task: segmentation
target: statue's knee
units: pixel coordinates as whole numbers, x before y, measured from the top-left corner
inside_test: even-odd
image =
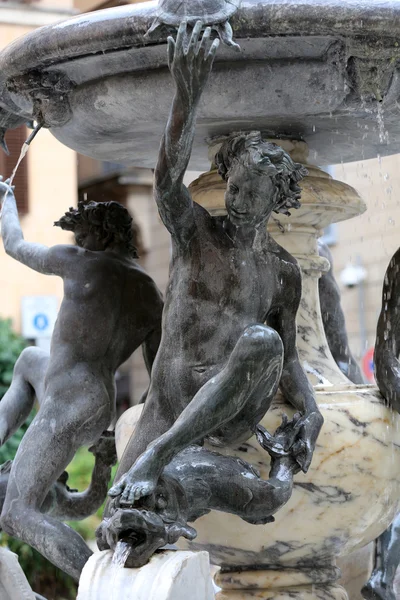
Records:
[[[23,376],[26,374],[27,370],[32,364],[36,359],[36,352],[37,348],[33,347],[28,347],[23,350],[20,355],[15,365],[14,370],[14,376],[17,375]]]
[[[2,531],[11,536],[16,536],[15,522],[15,518],[12,515],[10,510],[3,510],[3,511],[0,518],[0,526]]]
[[[256,356],[283,356],[283,343],[278,333],[273,329],[267,326],[256,324],[247,327],[244,332],[241,341],[246,357],[253,358]]]

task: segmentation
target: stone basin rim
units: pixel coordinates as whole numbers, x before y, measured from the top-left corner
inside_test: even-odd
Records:
[[[87,55],[119,50],[135,46],[161,44],[166,42],[167,30],[164,26],[153,33],[146,45],[143,37],[156,15],[157,1],[153,1],[107,9],[77,16],[61,22],[39,28],[13,42],[0,53],[0,67],[1,79],[11,78],[26,72]],[[242,0],[241,9],[230,19],[236,39],[251,37],[327,35],[338,37],[374,36],[379,34],[380,38],[397,38],[400,34],[400,3],[396,0],[303,0],[294,4],[283,0],[276,0],[272,3],[258,0]]]

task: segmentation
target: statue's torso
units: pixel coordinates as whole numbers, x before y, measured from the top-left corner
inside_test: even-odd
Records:
[[[278,309],[282,300],[282,269],[299,269],[291,256],[291,263],[282,259],[288,254],[271,240],[270,248],[255,244],[246,247],[233,242],[222,227],[222,219],[208,216],[201,212],[196,215],[197,227],[186,247],[174,245],[169,282],[164,311],[164,334],[152,378],[160,376],[165,390],[165,380],[180,381],[179,395],[184,405],[188,402],[202,385],[223,368],[239,338],[248,325],[268,322],[268,314]]]
[[[159,292],[150,277],[137,265],[129,259],[119,259],[116,255],[103,252],[86,252],[64,280],[64,296],[53,335],[50,364],[49,369],[57,369],[62,360],[66,366],[80,362],[93,364],[98,368],[114,375],[115,371],[143,341],[150,331],[159,325],[161,319],[162,303]]]

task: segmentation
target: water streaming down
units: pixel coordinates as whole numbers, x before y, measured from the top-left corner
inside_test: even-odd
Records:
[[[20,155],[16,164],[9,179],[9,185],[11,186],[18,169],[22,161],[26,155],[29,149],[29,145],[25,142],[22,147],[20,154]]]
[[[22,146],[19,158],[13,171],[9,179],[9,185],[11,186],[20,165],[22,161],[26,155],[29,149],[30,144],[38,133],[42,126],[41,124],[38,124],[27,139]]]
[[[114,552],[112,561],[116,566],[124,567],[131,551],[132,547],[131,542],[123,540],[119,540],[117,544]]]

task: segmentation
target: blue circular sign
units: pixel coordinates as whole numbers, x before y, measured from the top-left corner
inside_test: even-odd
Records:
[[[33,322],[34,327],[39,331],[43,331],[48,328],[49,324],[49,320],[46,314],[40,313],[34,317]]]

